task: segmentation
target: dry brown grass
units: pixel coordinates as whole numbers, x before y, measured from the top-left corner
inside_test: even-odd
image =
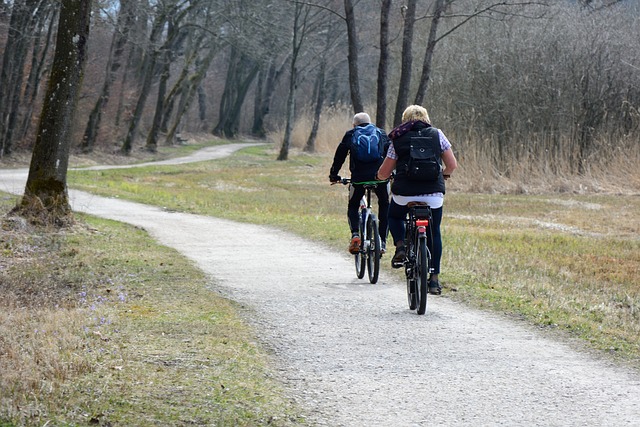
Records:
[[[569,149],[561,151],[554,159],[551,155],[520,154],[518,160],[511,162],[507,168],[499,169],[491,158],[497,154],[485,149],[483,145],[491,144],[478,137],[472,128],[464,135],[458,135],[443,129],[452,142],[459,164],[454,179],[448,182],[450,190],[474,193],[505,194],[545,194],[549,193],[594,194],[600,193],[634,195],[640,194],[640,145],[635,141],[621,141],[617,148],[611,148],[602,156],[595,155],[586,162],[584,172],[572,174],[570,164],[577,163]],[[331,155],[341,140],[346,130],[350,129],[353,112],[348,106],[337,106],[323,111],[316,143],[316,153],[327,155]],[[300,153],[304,148],[311,128],[312,122],[310,114],[306,113],[299,117],[292,132],[291,151],[293,155]],[[284,131],[280,129],[269,134],[268,139],[278,149],[282,143]]]

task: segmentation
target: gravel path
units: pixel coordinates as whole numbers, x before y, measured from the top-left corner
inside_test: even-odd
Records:
[[[202,216],[171,212],[158,208],[70,190],[73,209],[143,227],[162,244],[172,247],[191,259],[214,279],[215,290],[245,305],[247,317],[273,352],[279,374],[294,399],[306,410],[311,425],[326,426],[640,426],[640,374],[585,353],[523,323],[470,308],[443,297],[430,297],[427,315],[421,317],[408,310],[404,283],[383,273],[377,285],[356,279],[350,256],[275,229]],[[23,190],[26,171],[0,171],[0,190],[21,194]],[[208,152],[209,157],[223,156],[242,145],[219,147]],[[233,247],[251,249],[255,255],[249,260],[229,250]],[[204,160],[196,156],[190,160]]]

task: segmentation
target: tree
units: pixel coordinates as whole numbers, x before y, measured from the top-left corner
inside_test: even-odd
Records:
[[[396,101],[393,126],[400,124],[403,111],[407,106],[407,102],[409,95],[413,57],[412,51],[413,47],[413,39],[417,0],[408,0],[407,6],[404,10],[404,24],[401,60],[401,72],[398,93]]]
[[[22,94],[21,89],[23,82],[25,70],[25,64],[31,40],[30,36],[33,32],[34,26],[42,12],[44,0],[23,0],[15,2],[10,18],[8,36],[3,55],[0,71],[0,157],[10,154],[13,148],[14,136]]]
[[[389,64],[389,19],[392,0],[382,0],[381,4],[380,25],[380,53],[378,66],[377,89],[376,125],[384,130],[386,125],[387,95],[387,79]]]
[[[242,106],[244,102],[249,89],[259,71],[259,63],[235,46],[231,46],[225,86],[220,103],[220,113],[218,122],[212,132],[215,135],[229,138],[233,138],[237,135],[241,111]]]
[[[121,60],[128,37],[128,32],[133,20],[132,0],[120,0],[120,8],[111,44],[108,61],[106,67],[106,73],[100,95],[99,95],[95,105],[90,114],[85,130],[81,145],[83,152],[92,152],[98,135],[103,112],[106,107],[110,97],[111,88],[115,81],[117,73],[121,66]]]
[[[433,17],[432,17],[426,49],[423,62],[422,72],[414,103],[420,105],[423,101],[426,95],[428,83],[430,79],[432,61],[437,41],[437,30],[446,2],[452,0],[435,0]]]
[[[156,74],[156,70],[159,56],[162,48],[161,40],[168,20],[177,10],[177,6],[174,0],[168,4],[158,5],[159,9],[152,26],[152,28],[149,38],[148,50],[145,54],[141,67],[141,72],[140,76],[142,80],[138,98],[128,127],[127,133],[121,148],[121,152],[128,156],[132,150],[147,99],[151,91],[152,83]]]
[[[91,0],[62,0],[61,5],[53,64],[46,94],[44,101],[24,195],[16,210],[19,214],[45,224],[64,226],[73,221],[67,193],[67,174],[69,154],[71,142],[71,133],[87,57],[87,44],[90,28]]]
[[[345,21],[347,26],[348,46],[349,87],[350,85],[351,100],[354,113],[362,112],[364,108],[360,92],[358,62],[358,46],[356,26],[354,9],[352,0],[344,0],[345,16]],[[412,2],[416,0],[408,0]]]
[[[296,3],[295,6],[292,40],[291,41],[292,51],[290,66],[290,72],[289,87],[286,106],[285,131],[283,140],[277,160],[283,161],[288,159],[289,150],[291,141],[291,135],[293,128],[295,105],[295,98],[298,81],[297,61],[299,56],[307,27],[307,21],[309,13],[309,6]]]

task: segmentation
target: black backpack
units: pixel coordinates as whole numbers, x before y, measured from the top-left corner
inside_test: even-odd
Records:
[[[438,180],[442,169],[441,162],[441,156],[442,152],[439,140],[439,135],[437,129],[433,128],[426,128],[419,131],[417,136],[410,138],[410,147],[409,158],[406,169],[406,175],[409,180],[431,182]]]

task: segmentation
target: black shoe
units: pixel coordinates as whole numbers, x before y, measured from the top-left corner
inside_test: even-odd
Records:
[[[405,247],[403,246],[399,246],[401,247],[397,247],[394,255],[391,261],[392,265],[392,268],[400,268],[404,265],[404,261],[406,256]]]
[[[429,294],[436,295],[441,295],[442,288],[441,287],[438,281],[430,280],[428,286],[428,290]]]

